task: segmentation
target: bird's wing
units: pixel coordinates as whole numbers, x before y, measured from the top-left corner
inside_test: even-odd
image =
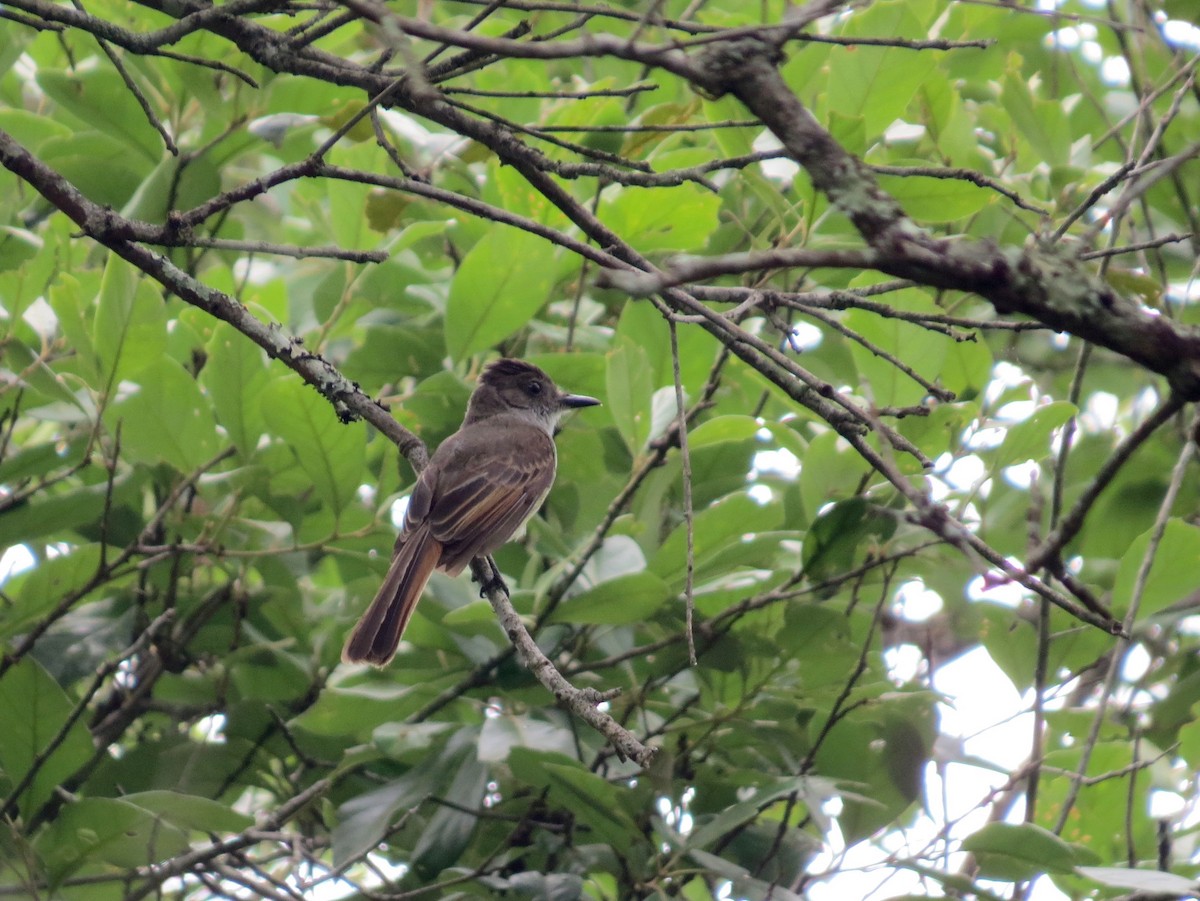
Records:
[[[427,519],[431,535],[443,546],[440,568],[457,575],[475,555],[490,553],[508,540],[541,503],[553,482],[556,460],[553,440],[542,430],[525,422],[499,423],[495,419],[463,428],[435,453],[437,473]]]

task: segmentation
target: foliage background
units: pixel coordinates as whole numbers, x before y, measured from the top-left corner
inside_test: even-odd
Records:
[[[0,543],[10,567],[0,588],[0,895],[30,897],[230,896],[789,897],[869,890],[988,897],[1108,896],[1139,888],[1186,896],[1196,875],[1198,493],[1191,405],[1200,395],[1195,273],[1200,132],[1195,5],[1185,0],[988,4],[926,0],[792,6],[732,2],[635,4],[288,2],[256,0],[59,4],[19,0],[0,7],[0,375]],[[555,667],[580,690],[617,690],[606,735],[581,720],[586,694],[551,695],[523,665],[471,583],[435,577],[393,666],[381,673],[338,664],[342,639],[386,569],[393,506],[413,480],[380,427],[415,461],[457,426],[474,374],[498,352],[531,358],[572,390],[605,398],[561,432],[559,482],[526,540],[497,554],[518,611]],[[968,752],[933,681],[943,665],[982,648],[1031,709],[1026,761],[1008,774]],[[989,772],[994,792],[955,797],[953,774]],[[621,736],[657,751],[645,767],[613,750]],[[693,593],[696,664],[688,661],[686,598]],[[1169,815],[1150,812],[1155,793],[1177,801]]]

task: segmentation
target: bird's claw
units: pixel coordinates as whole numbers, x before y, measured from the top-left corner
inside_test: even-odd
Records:
[[[486,580],[481,583],[479,596],[482,598],[487,597],[493,590],[497,589],[501,590],[507,595],[511,596],[511,593],[499,570],[493,560],[489,557],[487,562],[490,570],[490,574]]]

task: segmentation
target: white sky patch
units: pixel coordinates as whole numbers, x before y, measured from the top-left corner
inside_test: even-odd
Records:
[[[918,677],[924,668],[924,654],[917,646],[909,644],[903,644],[885,649],[883,653],[883,661],[889,676],[895,682],[901,685],[910,683]]]
[[[956,459],[941,473],[941,478],[952,488],[959,491],[970,491],[987,475],[987,468],[982,459],[973,453]]]
[[[768,473],[790,479],[795,479],[799,475],[801,468],[801,461],[789,450],[785,448],[781,448],[757,452],[754,457],[752,478],[763,473]]]
[[[1035,462],[1031,460],[1009,467],[1003,469],[1003,476],[1004,480],[1015,487],[1026,490],[1030,488],[1034,479],[1040,471],[1040,466]]]
[[[966,596],[973,601],[988,601],[1010,608],[1015,608],[1023,602],[1026,596],[1026,589],[1017,583],[1009,580],[1001,574],[993,572],[986,575],[975,576],[966,586]],[[1010,559],[1010,563],[1019,568],[1021,563]]]
[[[1124,87],[1130,83],[1131,74],[1128,64],[1123,57],[1113,56],[1105,59],[1101,65],[1100,70],[1101,77],[1105,84],[1112,87]]]
[[[940,612],[945,607],[941,595],[930,589],[919,578],[903,584],[896,593],[896,614],[908,622],[923,622]]]
[[[247,282],[254,285],[264,285],[278,277],[280,270],[274,262],[256,257],[241,257],[234,262],[233,270],[236,280]]]
[[[404,519],[409,503],[411,499],[411,495],[406,495],[393,502],[390,511],[390,516],[393,526],[398,530],[402,528],[404,523]]]
[[[914,142],[922,138],[927,131],[923,125],[912,123],[897,119],[886,129],[884,135],[885,141],[891,143]]]
[[[790,183],[798,173],[800,168],[796,162],[787,158],[781,158],[762,161],[759,165],[764,176],[773,181]],[[765,130],[755,138],[751,148],[755,152],[762,152],[778,150],[782,150],[782,143],[770,132]]]
[[[1081,419],[1081,425],[1087,430],[1097,432],[1105,432],[1110,431],[1115,427],[1119,411],[1119,399],[1113,394],[1101,391],[1097,391],[1088,397]]]
[[[9,547],[0,557],[0,585],[4,584],[7,580],[34,566],[36,558],[26,545],[20,544]]]
[[[1162,24],[1162,33],[1166,41],[1176,47],[1194,52],[1200,52],[1200,26],[1181,20],[1168,20]]]
[[[938,706],[941,736],[934,753],[937,760],[926,769],[924,810],[936,812],[934,816],[920,815],[909,829],[890,831],[874,840],[844,848],[835,830],[826,849],[809,868],[814,875],[829,872],[829,880],[813,882],[807,897],[815,901],[840,901],[847,898],[886,898],[901,894],[924,895],[935,884],[892,864],[895,859],[926,855],[937,845],[944,823],[948,823],[951,846],[986,825],[992,812],[986,801],[1027,758],[1032,740],[1032,717],[1028,698],[1023,698],[983,648],[977,648],[938,668],[933,677],[931,687],[946,699]],[[1048,880],[1041,879],[1029,897],[1034,901],[1057,901],[1066,897]],[[893,676],[910,663],[915,649],[896,648],[889,661]],[[962,852],[953,850],[938,862],[950,873],[963,864]],[[1009,817],[1023,817],[1023,805],[1016,804]]]
[[[820,345],[823,339],[823,333],[818,327],[806,322],[802,322],[795,325],[792,330],[790,339],[792,344],[802,351],[807,351],[815,349]]]
[[[27,324],[44,340],[51,341],[58,332],[59,324],[58,317],[44,297],[39,297],[27,307],[22,317]],[[4,318],[8,318],[6,312]]]
[[[993,365],[992,376],[985,389],[984,396],[987,404],[994,404],[1005,392],[1022,384],[1032,384],[1032,380],[1019,367],[1007,362],[1001,361]]]

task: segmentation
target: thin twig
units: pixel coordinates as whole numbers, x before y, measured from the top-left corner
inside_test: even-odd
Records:
[[[1087,738],[1081,746],[1080,759],[1061,807],[1054,831],[1060,834],[1071,815],[1099,737],[1100,731],[1107,718],[1107,710],[1118,676],[1124,664],[1126,655],[1132,644],[1131,634],[1166,527],[1197,448],[1197,434],[1200,429],[1200,411],[1193,419],[1171,475],[1171,479],[1160,503],[1158,512],[1135,576],[1126,612],[1122,623],[1125,636],[1119,638],[1109,658],[1108,667]]]
[[[681,377],[677,328],[674,318],[668,317],[675,396],[678,420],[677,430],[681,456],[685,526],[686,530],[686,564],[685,587],[686,630],[689,661],[692,666],[697,665],[693,623],[695,602],[694,597],[695,554],[694,539],[694,517],[692,491],[692,476],[688,440],[687,414]]]

